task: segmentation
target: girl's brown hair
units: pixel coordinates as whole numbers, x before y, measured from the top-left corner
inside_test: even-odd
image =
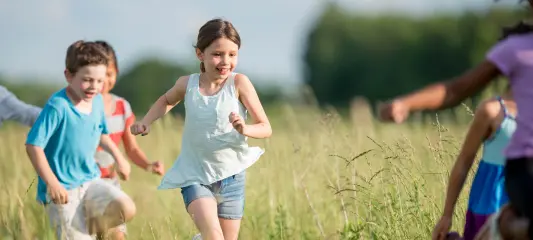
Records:
[[[99,40],[95,42],[101,46],[102,46],[109,58],[109,64],[113,64],[117,73],[117,75],[119,71],[117,58],[116,53],[113,47],[107,42],[102,40]]]
[[[241,44],[240,36],[235,28],[231,22],[218,18],[209,21],[202,26],[199,31],[196,44],[194,47],[198,49],[202,52],[210,45],[216,40],[220,38],[226,38],[233,42],[240,48]],[[205,67],[203,61],[200,64],[200,70],[205,73]]]

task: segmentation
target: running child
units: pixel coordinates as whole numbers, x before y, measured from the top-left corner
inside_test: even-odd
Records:
[[[483,145],[483,153],[470,192],[468,206],[463,235],[464,240],[473,240],[477,233],[489,216],[497,212],[508,200],[504,190],[504,171],[505,159],[503,152],[515,130],[516,124],[514,117],[516,113],[516,106],[508,90],[505,96],[493,98],[481,103],[476,112],[472,123],[464,141],[461,151],[451,172],[448,187],[443,214],[433,231],[432,240],[444,240],[451,227],[453,214],[457,200],[462,189],[467,176],[471,168],[479,148]]]
[[[38,116],[41,110],[41,108],[26,103],[20,100],[11,92],[5,87],[0,85],[0,127],[2,124],[2,122],[9,120],[15,121],[21,124],[31,127],[34,123]]]
[[[149,162],[146,156],[137,143],[135,137],[131,134],[130,129],[135,120],[135,117],[130,106],[129,102],[125,99],[114,94],[110,93],[115,85],[118,72],[118,63],[116,53],[111,45],[104,41],[97,41],[95,42],[104,48],[109,58],[106,80],[104,82],[102,92],[105,109],[107,127],[111,140],[118,146],[123,142],[127,156],[140,168],[158,175],[164,175],[164,164],[158,161],[154,162]],[[120,183],[115,168],[116,161],[110,153],[98,147],[95,157],[101,172],[101,178],[115,186],[120,188]],[[112,238],[116,240],[125,239],[125,235],[127,231],[125,223],[115,228],[111,234]]]
[[[59,239],[79,240],[92,239],[94,235],[105,235],[107,230],[130,220],[135,213],[135,206],[132,200],[118,188],[100,179],[100,172],[94,157],[98,144],[111,153],[117,163],[119,175],[124,179],[128,178],[130,171],[130,165],[124,158],[118,148],[108,136],[102,96],[99,94],[105,81],[108,59],[104,49],[94,42],[85,42],[80,40],[70,45],[67,51],[65,75],[68,85],[51,96],[28,134],[26,145],[26,151],[39,177],[37,193],[37,200],[45,206],[52,225]]]
[[[152,123],[163,116],[182,100],[185,105],[186,113],[181,152],[171,169],[164,177],[159,189],[181,188],[186,208],[200,232],[203,239],[237,239],[244,210],[245,194],[245,170],[258,160],[265,151],[258,147],[248,147],[247,138],[269,138],[272,133],[271,127],[254,87],[247,76],[235,72],[241,40],[239,34],[230,22],[220,19],[214,19],[209,21],[200,28],[197,40],[196,55],[200,62],[201,73],[196,73],[180,77],[174,86],[156,101],[142,120],[131,127],[132,134],[148,134]],[[253,124],[245,124],[248,110],[253,120]]]
[[[533,173],[533,110],[531,106],[533,99],[533,27],[525,23],[520,23],[517,27],[505,34],[504,38],[489,51],[484,61],[473,69],[461,76],[451,81],[435,83],[411,94],[398,98],[387,104],[380,106],[379,114],[382,119],[399,123],[404,121],[411,112],[427,109],[433,110],[447,108],[457,105],[462,101],[484,88],[490,82],[500,76],[505,76],[510,82],[511,88],[519,113],[516,118],[517,127],[505,152],[506,162],[504,173],[505,177],[505,189],[508,195],[512,208],[519,216],[523,216],[530,220],[533,219]],[[533,224],[529,224],[529,238],[533,240]],[[529,0],[530,9],[533,5],[533,0]]]

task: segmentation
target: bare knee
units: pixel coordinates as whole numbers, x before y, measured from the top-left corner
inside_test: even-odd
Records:
[[[109,204],[106,208],[105,215],[109,216],[110,215],[114,215],[119,214],[121,219],[125,222],[129,221],[135,216],[136,212],[136,206],[132,199],[128,197],[123,197],[116,199],[109,203]]]
[[[115,240],[125,240],[125,234],[118,229],[119,228],[115,228],[111,230],[109,235],[112,236],[108,239]]]

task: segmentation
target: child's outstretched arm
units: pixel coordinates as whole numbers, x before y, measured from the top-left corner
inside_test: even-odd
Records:
[[[125,159],[120,150],[118,147],[107,134],[102,134],[100,138],[100,142],[99,144],[105,151],[110,153],[116,161],[118,169],[118,172],[120,176],[123,180],[128,180],[131,169],[129,162]]]
[[[460,103],[460,102],[484,88],[488,83],[501,74],[501,72],[495,64],[489,60],[485,60],[481,64],[452,81],[440,82],[427,86],[420,90],[398,98],[386,104],[380,106],[378,112],[381,119],[387,121],[402,122],[406,119],[410,112],[422,110],[434,110],[446,108],[454,106]]]
[[[259,98],[255,89],[248,77],[242,74],[237,74],[235,77],[235,85],[238,92],[239,98],[249,112],[255,124],[247,125],[238,117],[234,114],[230,115],[230,120],[238,131],[245,136],[255,138],[269,138],[272,134],[272,130],[267,116],[263,108]]]
[[[449,178],[445,204],[442,217],[435,227],[433,234],[433,239],[444,239],[450,228],[453,215],[457,200],[462,189],[469,171],[470,170],[475,159],[476,154],[480,148],[484,139],[487,139],[491,133],[491,123],[498,114],[499,107],[493,107],[494,102],[487,101],[481,104],[477,109],[472,123],[464,141],[458,157],[454,165]]]
[[[164,175],[164,166],[160,161],[150,162],[145,154],[142,150],[138,145],[136,140],[133,134],[128,130],[132,125],[134,118],[132,115],[131,121],[126,121],[126,129],[122,137],[127,156],[139,167],[143,169],[159,175]]]
[[[135,135],[141,134],[146,135],[149,131],[149,126],[155,121],[163,116],[181,101],[184,99],[185,94],[189,77],[190,76],[182,76],[177,80],[175,85],[170,89],[155,102],[141,121],[132,125],[131,130],[132,134]]]
[[[0,86],[0,126],[3,120],[13,120],[30,127],[34,124],[41,111],[41,108],[28,104],[20,100],[12,93],[4,87]]]

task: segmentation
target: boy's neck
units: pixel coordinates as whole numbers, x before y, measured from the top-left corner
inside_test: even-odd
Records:
[[[73,90],[69,87],[71,86],[67,86],[66,90],[66,94],[70,101],[71,101],[75,108],[79,110],[80,112],[89,114],[92,110],[92,99],[86,100],[88,101],[83,100],[77,96]]]

